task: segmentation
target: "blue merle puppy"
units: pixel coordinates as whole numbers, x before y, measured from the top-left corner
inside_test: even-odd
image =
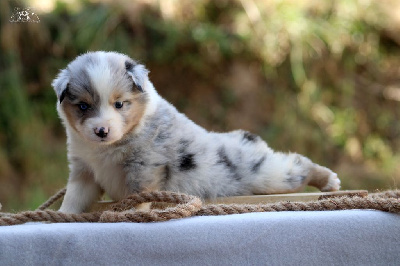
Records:
[[[66,128],[70,174],[65,197],[60,210],[67,213],[79,213],[88,209],[93,202],[97,200],[104,191],[114,200],[120,200],[132,193],[147,191],[163,190],[181,192],[198,196],[204,199],[227,196],[294,192],[302,189],[307,185],[315,186],[322,191],[331,191],[340,189],[340,181],[335,173],[328,169],[312,162],[307,158],[298,154],[274,152],[261,138],[248,132],[240,130],[227,133],[209,132],[194,123],[178,111],[158,94],[148,78],[148,69],[120,52],[88,52],[79,56],[60,72],[52,84],[58,97],[57,110]]]

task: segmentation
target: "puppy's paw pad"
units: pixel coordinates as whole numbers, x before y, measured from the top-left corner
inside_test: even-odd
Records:
[[[330,191],[336,191],[340,189],[340,186],[341,182],[337,175],[337,174],[332,172],[328,178],[328,182],[322,189],[321,187],[321,191],[325,192]]]

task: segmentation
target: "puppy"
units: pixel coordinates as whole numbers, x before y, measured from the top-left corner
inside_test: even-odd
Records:
[[[239,130],[227,133],[209,132],[194,123],[158,95],[148,77],[148,70],[142,65],[123,54],[112,52],[89,52],[78,57],[59,73],[52,85],[58,97],[57,110],[66,128],[70,173],[65,198],[59,211],[67,213],[82,213],[105,191],[113,200],[120,200],[132,193],[161,190],[181,192],[198,196],[204,199],[226,196],[295,192],[301,190],[307,185],[315,186],[322,191],[332,191],[340,189],[340,181],[335,173],[328,169],[311,162],[308,158],[294,153],[287,154],[273,151],[260,137],[245,131]]]

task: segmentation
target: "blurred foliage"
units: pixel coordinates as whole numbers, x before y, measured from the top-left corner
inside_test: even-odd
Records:
[[[336,171],[342,179],[343,189],[366,189],[370,190],[395,188],[400,180],[399,162],[400,140],[399,108],[400,94],[400,37],[399,3],[395,1],[341,0],[334,1],[248,0],[184,0],[110,1],[57,2],[49,12],[39,13],[40,23],[11,23],[9,19],[17,2],[0,1],[1,54],[0,58],[0,198],[5,210],[33,209],[58,189],[65,185],[68,174],[64,130],[57,116],[55,108],[56,98],[50,84],[57,72],[76,56],[89,50],[114,50],[128,54],[144,63],[151,71],[150,77],[161,95],[196,122],[210,130],[224,131],[242,128],[260,134],[274,149],[299,152]]]

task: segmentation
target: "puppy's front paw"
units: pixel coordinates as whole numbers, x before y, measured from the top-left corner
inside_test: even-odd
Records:
[[[322,186],[321,191],[325,192],[328,191],[336,191],[340,189],[340,186],[341,182],[336,173],[333,172],[329,175],[327,184],[323,187]]]

